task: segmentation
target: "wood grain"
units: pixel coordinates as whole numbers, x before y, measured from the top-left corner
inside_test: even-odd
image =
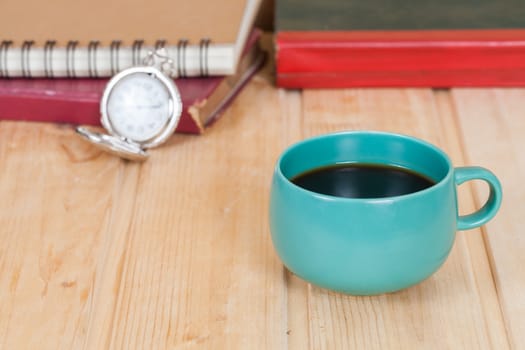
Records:
[[[522,267],[525,266],[525,238],[523,234],[525,205],[525,189],[522,182],[525,177],[525,159],[522,152],[525,147],[525,120],[523,116],[523,101],[525,101],[525,89],[454,89],[452,94],[467,158],[473,163],[492,169],[501,180],[504,192],[504,199],[498,216],[484,227],[485,238],[500,302],[512,346],[516,349],[525,348],[525,274]],[[474,188],[477,206],[481,205],[486,198],[486,188],[477,183]]]
[[[283,268],[274,253],[267,231],[267,196],[274,157],[284,142],[271,130],[279,130],[279,95],[265,80],[256,80],[243,94],[243,98],[252,103],[235,103],[221,121],[221,127],[212,129],[205,137],[176,136],[170,144],[155,151],[153,158],[142,166],[136,197],[128,199],[136,202],[120,285],[127,286],[119,295],[115,312],[115,322],[110,344],[116,348],[169,348],[174,347],[193,348],[240,349],[257,345],[261,348],[283,348],[285,343],[286,301]]]
[[[486,269],[474,272],[474,267],[479,261],[472,261],[467,240],[458,239],[446,263],[437,273],[422,284],[401,292],[375,297],[349,297],[312,287],[307,298],[310,317],[310,341],[313,349],[351,348],[396,349],[419,348],[506,348],[506,336],[497,303],[483,305],[482,300],[495,297],[494,285],[490,283],[477,283],[477,279],[492,281],[486,257],[482,254],[476,255]],[[303,92],[304,128],[305,136],[345,129],[371,129],[405,133],[422,138],[450,151],[459,152],[457,144],[446,145],[447,135],[457,135],[455,126],[443,120],[434,95],[430,89],[380,89],[364,90],[311,90]],[[484,249],[473,244],[472,250]]]
[[[122,181],[123,164],[80,143],[75,149],[77,142],[71,129],[47,125],[35,125],[23,123],[1,122],[0,127],[0,162],[3,170],[0,174],[0,228],[0,314],[0,347],[7,349],[39,348],[44,349],[70,348],[85,341],[87,320],[90,313],[92,293],[98,291],[95,283],[100,262],[99,257],[104,254],[104,247],[113,241],[107,229],[115,218],[112,214],[116,206],[120,206],[120,213],[125,217],[129,217],[125,203],[118,202],[118,191],[133,179],[134,171],[126,171],[127,181]]]
[[[0,349],[104,349],[108,348],[187,349],[500,349],[524,347],[524,277],[519,267],[523,265],[522,211],[520,183],[525,171],[521,133],[525,131],[520,111],[525,94],[522,90],[468,90],[434,91],[427,89],[364,89],[285,91],[273,87],[271,66],[267,66],[242,92],[220,121],[203,136],[175,135],[167,145],[151,151],[153,157],[144,164],[126,162],[100,152],[79,140],[68,126],[0,122],[0,332]],[[503,181],[505,196],[501,213],[485,228],[459,233],[453,250],[445,265],[433,276],[415,287],[396,293],[372,297],[352,297],[314,287],[285,270],[273,250],[267,221],[270,180],[276,159],[286,146],[308,136],[347,129],[376,129],[405,133],[425,139],[447,150],[455,165],[481,165],[494,169]],[[471,212],[482,203],[485,189],[468,185],[459,187],[461,213]]]

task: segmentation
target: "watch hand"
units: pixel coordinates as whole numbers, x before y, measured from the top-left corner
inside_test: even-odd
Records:
[[[151,108],[155,109],[163,107],[162,106],[162,104],[154,104],[156,105],[152,105],[138,106],[142,108],[142,107],[145,108]]]
[[[162,107],[162,104],[157,104],[155,105],[140,105],[130,106],[126,106],[126,108],[131,109],[157,109]]]

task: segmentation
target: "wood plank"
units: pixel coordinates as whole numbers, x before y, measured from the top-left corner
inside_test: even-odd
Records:
[[[166,146],[153,150],[151,159],[142,166],[136,197],[137,204],[131,216],[130,237],[126,252],[110,342],[111,348],[176,348],[235,349],[254,348],[279,349],[286,347],[286,308],[287,300],[284,270],[273,250],[268,229],[268,195],[273,166],[279,152],[290,137],[287,130],[293,130],[295,125],[281,131],[280,124],[293,122],[286,118],[286,106],[280,107],[287,99],[279,94],[264,77],[259,76],[251,82],[223,117],[206,135],[200,137],[176,135]],[[133,200],[132,193],[124,195]]]
[[[520,233],[521,197],[519,186],[525,170],[520,134],[525,126],[519,115],[525,92],[521,90],[454,90],[452,102],[448,92],[413,89],[286,91],[273,88],[268,68],[254,79],[218,123],[203,136],[174,136],[167,146],[152,151],[152,159],[142,165],[122,161],[98,151],[79,140],[69,127],[0,121],[0,320],[0,348],[12,349],[25,348],[51,349],[64,348],[249,348],[278,349],[389,348],[509,348],[506,331],[514,348],[524,348],[524,304],[521,291],[525,277],[521,272],[523,243]],[[448,151],[456,165],[477,164],[496,169],[510,169],[499,174],[507,191],[500,216],[482,230],[459,233],[452,253],[444,267],[424,283],[402,292],[374,297],[352,297],[313,287],[284,270],[270,243],[267,208],[271,173],[277,157],[285,147],[303,137],[343,129],[378,129],[412,134],[435,143]],[[463,212],[473,211],[484,197],[483,188],[462,185],[460,202]]]
[[[525,274],[522,269],[525,264],[525,237],[523,233],[523,214],[525,210],[523,180],[525,176],[525,158],[523,157],[525,125],[523,102],[525,98],[525,89],[454,89],[452,94],[462,136],[466,147],[466,157],[471,163],[481,165],[493,170],[501,180],[504,191],[504,197],[501,209],[496,218],[485,226],[484,233],[499,297],[512,347],[518,349],[525,348],[525,295],[523,291],[525,284]],[[476,183],[476,200],[478,207],[486,199],[486,188]]]
[[[495,330],[488,333],[493,349],[504,349],[509,348],[509,340],[502,313],[490,264],[490,256],[488,255],[484,239],[484,227],[477,229],[459,232],[456,240],[464,240],[465,254],[468,254],[477,292],[481,296],[480,301],[488,328]],[[437,107],[444,132],[444,141],[443,148],[449,155],[455,166],[463,166],[476,165],[466,160],[463,139],[458,126],[458,120],[453,99],[449,91],[438,91],[434,94]],[[464,215],[475,211],[478,207],[475,202],[476,195],[472,187],[467,184],[458,188],[458,199],[460,215]]]
[[[101,154],[78,138],[69,127],[10,122],[0,122],[0,198],[0,284],[0,348],[11,349],[65,349],[76,348],[85,342],[88,320],[92,312],[92,298],[100,270],[99,257],[105,254],[106,247],[113,243],[116,232],[108,230],[108,226],[119,227],[111,223],[112,213],[118,208],[120,215],[127,215],[128,204],[118,201],[118,191],[132,191],[137,178],[137,171],[126,171],[126,179],[122,179],[123,164],[114,158]],[[111,293],[104,298],[110,301],[113,297]]]
[[[372,297],[352,297],[313,287],[308,290],[307,305],[310,318],[310,344],[313,349],[355,348],[399,349],[414,348],[506,348],[505,335],[497,303],[482,304],[481,299],[495,297],[489,269],[474,273],[475,263],[484,258],[482,246],[476,245],[470,246],[466,239],[458,239],[445,265],[433,276],[419,285],[397,293]],[[441,121],[436,101],[431,90],[423,89],[358,89],[354,90],[307,90],[303,92],[304,135],[308,136],[347,129],[365,129],[384,130],[409,134],[425,139],[445,148],[458,145],[447,145],[447,135],[457,135],[457,130],[449,123],[445,124]],[[477,252],[473,261],[469,249]]]
[[[308,286],[301,280],[290,272],[286,270],[287,302],[287,348],[292,349],[306,349],[310,348],[309,339],[309,315],[307,306],[308,304]],[[293,143],[300,141],[303,137],[301,128],[303,115],[302,104],[302,96],[300,91],[289,91],[281,89],[279,92],[281,98],[281,102],[285,111],[279,127],[285,134],[285,144],[281,150],[275,155],[276,160],[283,148]]]

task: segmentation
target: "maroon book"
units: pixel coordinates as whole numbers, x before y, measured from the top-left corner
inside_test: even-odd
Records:
[[[100,125],[100,100],[108,79],[0,79],[0,120],[14,120],[63,123],[82,125]],[[264,63],[265,54],[258,45],[260,31],[254,31],[248,40],[243,55],[240,60],[235,74],[228,76],[197,78],[183,78],[174,80],[180,92],[183,105],[183,111],[176,132],[201,134],[205,127],[213,123],[221,114],[242,88]]]
[[[525,3],[521,0],[408,0],[402,1],[380,0],[353,1],[337,0],[276,0],[276,57],[277,85],[290,88],[313,88],[371,86],[422,86],[439,87],[462,86],[514,86],[525,85]]]

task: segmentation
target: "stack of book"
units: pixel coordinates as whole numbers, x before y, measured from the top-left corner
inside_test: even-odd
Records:
[[[202,0],[154,0],[147,3],[128,2],[124,0],[85,0],[79,1],[57,0],[52,3],[33,0],[23,2],[9,1],[0,10],[0,119],[96,125],[100,123],[99,103],[104,89],[110,77],[125,68],[140,65],[147,54],[161,48],[173,65],[174,78],[181,95],[183,110],[177,132],[202,133],[207,126],[217,119],[241,89],[263,64],[265,56],[257,43],[261,33],[252,26],[261,0],[228,0],[217,2]]]
[[[324,0],[276,0],[276,65],[278,86],[290,88],[322,88],[366,86],[421,86],[440,87],[463,86],[525,86],[525,2],[521,0],[407,0],[403,1],[381,0]]]

